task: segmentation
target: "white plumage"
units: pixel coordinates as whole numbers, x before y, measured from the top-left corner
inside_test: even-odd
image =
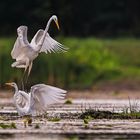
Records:
[[[29,93],[23,92],[25,91],[18,90],[16,83],[12,82],[14,83],[6,83],[6,84],[14,87],[15,89],[14,99],[14,103],[20,116],[29,115],[35,116],[41,114],[45,113],[47,110],[48,105],[49,105],[60,102],[61,101],[65,98],[66,94],[67,91],[64,90],[59,88],[43,84],[37,84],[31,87],[30,91]]]
[[[16,62],[15,62],[10,66],[20,68],[24,68],[26,72],[27,68],[28,68],[28,77],[32,68],[32,64],[34,59],[39,55],[39,53],[43,52],[47,53],[58,52],[66,52],[67,48],[64,48],[64,46],[55,40],[51,37],[50,36],[48,32],[49,27],[51,22],[54,20],[59,30],[58,20],[56,16],[54,14],[49,20],[48,22],[45,30],[40,29],[35,35],[31,41],[31,43],[28,42],[27,35],[27,30],[28,30],[27,26],[22,26],[18,27],[17,32],[18,36],[15,43],[13,48],[11,52],[11,55],[13,59],[16,59]]]

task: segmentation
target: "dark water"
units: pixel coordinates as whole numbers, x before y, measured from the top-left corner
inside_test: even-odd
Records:
[[[140,140],[140,134],[132,135],[134,134],[129,135],[128,133],[128,135],[122,134],[117,135],[111,134],[104,135],[102,134],[96,134],[98,135],[92,134],[94,135],[90,134],[72,134],[74,135],[70,134],[65,134],[67,135],[63,134],[58,135],[52,134],[1,134],[0,136],[0,140]]]

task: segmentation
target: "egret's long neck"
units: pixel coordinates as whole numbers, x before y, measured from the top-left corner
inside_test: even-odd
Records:
[[[17,85],[14,85],[15,91],[16,94],[18,92],[18,88]]]
[[[14,99],[14,103],[19,113],[22,109],[19,105],[18,105],[16,100],[16,96],[14,96],[13,101]],[[16,93],[15,92],[15,94],[16,94]]]
[[[51,17],[48,22],[44,31],[44,33],[42,37],[38,46],[38,49],[37,49],[39,52],[44,42],[45,38],[50,26],[51,22],[53,21],[53,17]]]
[[[45,31],[46,33],[49,29],[50,25],[53,20],[53,18],[51,17],[48,22],[46,26]]]
[[[18,89],[17,85],[14,85],[15,90],[15,94],[13,99],[14,101],[14,103],[18,111],[18,113],[21,109],[21,107],[17,104],[16,97],[17,93],[18,95]]]

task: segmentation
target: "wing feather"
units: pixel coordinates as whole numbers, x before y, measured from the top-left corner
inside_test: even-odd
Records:
[[[41,52],[49,53],[54,52],[59,52],[57,53],[62,52],[67,52],[67,49],[69,48],[66,48],[61,44],[55,40],[51,37],[49,37],[51,36],[47,33],[44,40],[42,47],[40,51]]]
[[[21,33],[20,33],[17,38],[15,42],[14,46],[11,52],[11,55],[13,59],[17,59],[18,57],[23,55],[25,53],[29,51],[30,51],[31,47],[29,44],[28,39],[27,41],[27,36],[26,36]],[[27,28],[27,26],[22,26],[22,28]]]
[[[48,53],[50,53],[54,52],[52,53],[61,52],[66,52],[68,48],[66,48],[61,44],[55,40],[51,37],[50,36],[47,32],[46,34],[45,31],[41,29],[40,28],[31,41],[30,45],[31,43],[31,46],[35,49],[33,50],[38,50],[39,45],[38,47],[38,45],[42,44],[42,46],[40,50],[40,54],[42,52]],[[43,44],[41,43],[43,40]]]
[[[12,50],[11,53],[12,58],[15,59],[19,56],[22,51],[21,52],[22,46],[20,42],[19,37],[17,37],[16,41]]]
[[[30,91],[32,96],[33,97],[31,97],[34,103],[31,108],[32,108],[33,112],[37,113],[38,112],[42,113],[43,112],[47,110],[45,109],[49,106],[48,105],[60,102],[61,101],[65,98],[66,92],[66,91],[59,88],[58,88],[51,86],[43,84],[38,84],[36,85],[35,85],[31,87],[31,91]]]

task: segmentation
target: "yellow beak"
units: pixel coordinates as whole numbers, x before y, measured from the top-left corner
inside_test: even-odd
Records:
[[[59,31],[60,29],[59,24],[57,19],[55,22],[58,29]]]
[[[11,83],[4,83],[7,85],[11,86]]]

